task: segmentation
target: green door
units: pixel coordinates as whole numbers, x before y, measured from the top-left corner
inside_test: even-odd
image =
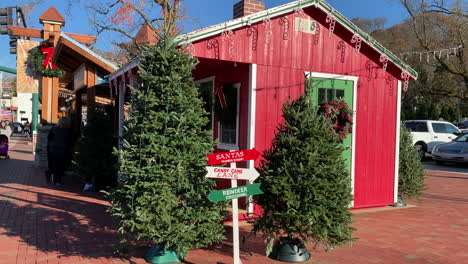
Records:
[[[323,78],[312,78],[312,91],[313,101],[315,105],[316,105],[336,99],[343,98],[350,108],[353,109],[353,81],[347,80],[342,80]],[[350,134],[343,140],[343,144],[346,150],[343,153],[343,157],[345,158],[347,165],[348,171],[351,171],[352,147],[352,135]]]

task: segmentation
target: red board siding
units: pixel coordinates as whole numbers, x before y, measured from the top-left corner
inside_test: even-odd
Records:
[[[337,24],[333,35],[329,34],[328,25],[325,21],[325,15],[313,7],[304,10],[314,20],[319,21],[320,27],[319,42],[314,44],[315,35],[294,31],[294,14],[285,15],[289,19],[288,38],[283,40],[284,28],[277,18],[271,20],[272,32],[271,43],[266,44],[265,23],[252,24],[258,31],[258,38],[255,52],[252,48],[252,38],[247,35],[247,27],[236,30],[234,36],[234,48],[233,57],[229,52],[229,41],[217,36],[212,38],[218,41],[219,51],[207,48],[208,40],[202,40],[194,43],[194,55],[198,57],[257,64],[257,86],[255,147],[261,151],[269,148],[277,126],[281,121],[281,108],[286,100],[298,98],[304,92],[304,72],[317,72],[347,75],[359,77],[356,99],[355,163],[354,207],[358,208],[393,204],[396,124],[397,102],[397,80],[387,81],[392,76],[396,78],[397,68],[390,64],[387,72],[382,71],[379,59],[380,55],[364,43],[359,53],[354,53],[354,46],[351,42],[352,34]],[[241,100],[242,125],[241,130],[242,144],[246,144],[247,128],[248,91],[242,89]],[[235,71],[227,70],[224,77],[242,80],[242,87],[247,88],[248,71]],[[346,46],[344,62],[341,62],[341,51],[336,48],[340,41],[344,41]],[[220,72],[217,76],[224,76]]]

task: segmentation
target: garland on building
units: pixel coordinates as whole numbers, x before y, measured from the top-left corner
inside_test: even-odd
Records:
[[[52,63],[52,59],[54,52],[54,47],[50,47],[44,43],[30,51],[30,59],[32,64],[35,71],[43,76],[48,77],[63,77],[65,72]]]
[[[352,126],[353,122],[352,117],[352,111],[344,100],[345,99],[337,99],[339,100],[323,103],[319,109],[319,113],[323,114],[325,118],[331,121],[333,128],[338,135],[339,139],[345,139],[349,133],[352,133]]]

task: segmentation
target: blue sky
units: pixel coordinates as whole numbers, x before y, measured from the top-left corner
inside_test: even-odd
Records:
[[[373,18],[378,17],[385,17],[389,20],[387,26],[391,26],[400,22],[408,16],[396,0],[327,0],[327,2],[337,10],[350,19],[357,17]],[[189,20],[184,26],[186,30],[191,30],[223,22],[232,18],[232,6],[240,0],[185,0],[185,8],[189,16],[197,19],[199,23]],[[81,0],[79,4],[75,4],[69,11],[65,0],[43,0],[43,4],[39,5],[31,14],[28,20],[28,27],[42,28],[37,17],[53,4],[66,19],[65,32],[95,35],[94,29],[88,22],[86,10],[84,7],[87,0]],[[16,55],[9,55],[9,39],[7,35],[0,35],[0,65],[14,68],[16,63]],[[122,37],[108,33],[100,36],[96,45],[98,49],[107,50],[109,47],[109,40],[115,40]],[[293,1],[291,0],[263,0],[266,4],[267,8],[278,6]],[[17,5],[21,5],[22,0],[10,0],[8,1],[0,1],[0,7],[4,7]]]

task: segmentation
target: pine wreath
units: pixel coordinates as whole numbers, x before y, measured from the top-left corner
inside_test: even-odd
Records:
[[[33,67],[36,72],[41,74],[42,76],[49,77],[63,77],[65,73],[62,69],[58,68],[53,69],[49,67],[45,68],[42,65],[46,55],[41,52],[41,50],[42,44],[34,48],[30,51],[29,57],[31,61]]]
[[[344,100],[345,99],[336,99],[338,100],[328,102],[321,104],[319,109],[319,113],[324,115],[328,119],[329,119],[333,126],[333,128],[338,135],[340,139],[345,139],[348,133],[352,133],[352,126],[353,122],[352,117],[352,111]]]

